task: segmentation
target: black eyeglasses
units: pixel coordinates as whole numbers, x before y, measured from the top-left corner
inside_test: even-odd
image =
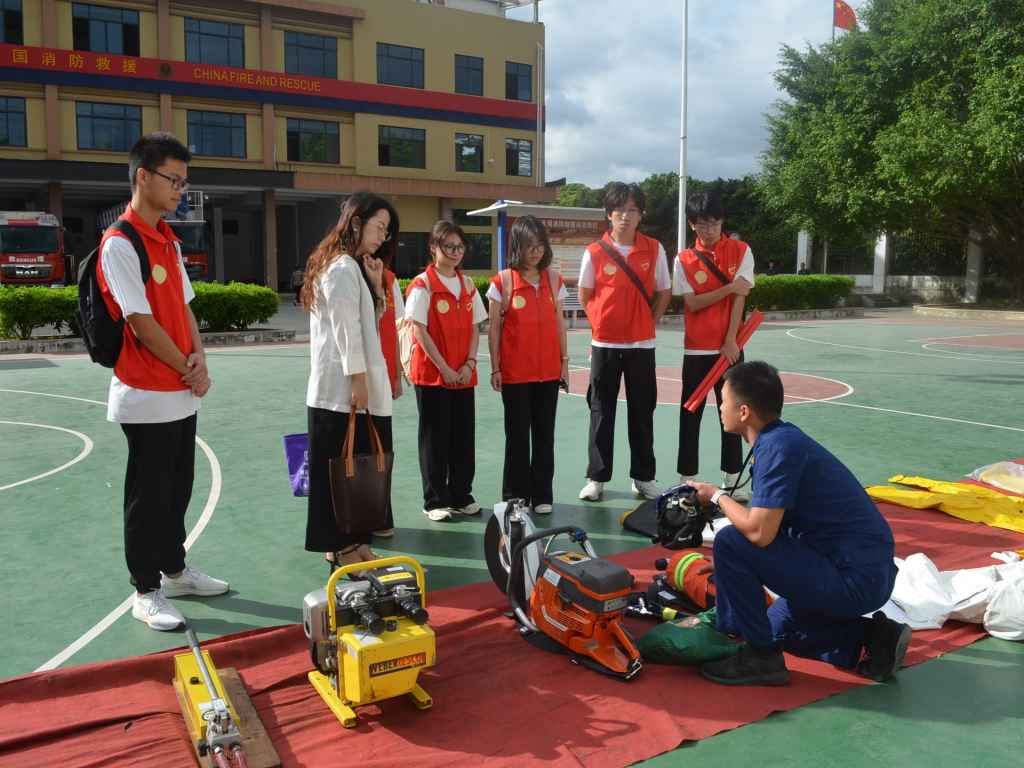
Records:
[[[150,172],[167,180],[170,182],[172,187],[175,191],[184,190],[189,187],[189,182],[187,178],[182,178],[165,174],[155,169],[150,171]]]

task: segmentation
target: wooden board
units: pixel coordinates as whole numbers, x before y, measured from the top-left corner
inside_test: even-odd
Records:
[[[249,768],[280,768],[281,762],[271,741],[264,728],[235,668],[219,668],[218,673],[222,684],[240,721],[238,725],[242,738],[242,745]],[[192,745],[198,764],[204,768],[215,768],[210,756],[200,757],[196,746],[198,730],[198,725],[191,722],[180,682],[174,679],[173,684],[189,732],[192,736]]]

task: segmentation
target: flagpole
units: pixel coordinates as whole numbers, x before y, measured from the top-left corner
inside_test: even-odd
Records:
[[[687,189],[687,84],[688,32],[688,0],[683,0],[682,49],[681,62],[681,112],[680,135],[679,193],[677,219],[677,250],[681,251],[685,246],[685,208]]]

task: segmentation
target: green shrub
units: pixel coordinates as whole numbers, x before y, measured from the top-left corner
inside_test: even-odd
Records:
[[[211,331],[245,330],[254,324],[267,322],[277,313],[279,305],[279,297],[273,290],[259,285],[235,282],[227,284],[197,282],[193,284],[196,295],[190,306],[202,330]]]
[[[757,307],[764,311],[779,310],[823,309],[836,307],[852,293],[855,282],[853,277],[832,275],[763,275],[757,277],[754,287],[747,299],[747,306],[751,308]]]
[[[74,315],[77,299],[77,287],[52,288],[40,286],[2,286],[0,290],[0,336],[7,338],[29,339],[36,328],[53,325],[59,334],[65,327],[73,332],[77,331]]]

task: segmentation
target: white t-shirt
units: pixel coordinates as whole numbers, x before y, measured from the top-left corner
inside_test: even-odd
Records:
[[[408,296],[408,302],[405,306],[405,317],[424,326],[428,324],[428,320],[430,305],[430,296],[426,290],[415,286]],[[438,277],[452,295],[458,299],[462,296],[463,285],[457,274],[451,277],[447,277],[437,272]],[[487,319],[487,312],[478,291],[473,287],[473,324],[478,324]],[[423,279],[427,279],[424,272]]]
[[[663,247],[659,242],[655,276],[655,291],[665,291],[670,289],[671,283],[666,253]],[[593,265],[590,256],[589,250],[584,250],[581,260],[580,273],[578,283],[579,288],[593,289],[595,284]],[[626,343],[612,343],[592,340],[591,345],[597,347],[625,349],[655,349],[655,338]],[[626,246],[613,243],[625,260],[633,249],[633,246]]]
[[[486,296],[490,300],[500,303],[503,301],[503,295],[501,289],[492,282],[488,288]],[[564,282],[559,286],[557,298],[558,301],[564,301],[567,296],[567,291]],[[522,280],[532,287],[539,295],[540,289],[540,280],[535,283],[522,276]],[[546,275],[544,279],[549,279]]]
[[[190,389],[169,392],[139,389],[125,384],[114,374],[109,385],[107,419],[112,422],[133,424],[142,423],[167,423],[187,418],[197,412],[200,402]],[[146,295],[138,255],[130,241],[123,237],[115,236],[108,238],[104,245],[99,264],[112,296],[124,316],[135,314],[153,315],[152,309]],[[191,302],[195,295],[181,259],[180,247],[175,243],[181,277],[185,303]]]
[[[672,295],[683,295],[694,294],[695,290],[686,275],[683,267],[678,258],[675,258],[672,279]],[[755,281],[754,269],[755,265],[754,258],[751,250],[748,245],[734,279],[743,278],[753,285]],[[692,355],[718,355],[720,351],[702,350],[685,350],[685,354]]]
[[[378,416],[392,416],[392,395],[389,376],[381,345],[376,311],[371,294],[357,262],[346,253],[331,263],[318,280],[316,302],[310,314],[310,341],[311,363],[306,402],[307,406],[345,413],[350,413],[351,376],[361,373],[366,375],[369,413]]]

